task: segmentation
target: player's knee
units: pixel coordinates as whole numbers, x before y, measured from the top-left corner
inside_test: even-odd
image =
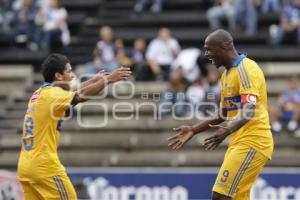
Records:
[[[212,198],[210,199],[215,200],[231,200],[232,198],[218,193],[216,192],[212,192]]]

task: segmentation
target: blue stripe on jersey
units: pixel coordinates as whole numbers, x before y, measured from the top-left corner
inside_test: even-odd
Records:
[[[245,54],[240,54],[234,61],[232,64],[232,67],[238,66],[240,63],[246,56]]]
[[[52,84],[48,82],[44,82],[41,86],[41,88],[48,87],[46,86],[51,86]]]

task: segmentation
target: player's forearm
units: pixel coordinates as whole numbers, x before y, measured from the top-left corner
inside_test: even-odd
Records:
[[[251,104],[247,105],[246,105],[239,116],[239,117],[236,118],[232,120],[228,120],[224,121],[221,125],[220,123],[219,126],[228,129],[228,133],[230,134],[238,130],[243,126],[249,121],[252,120],[255,114],[255,105],[249,105]]]
[[[80,102],[84,101],[89,100],[91,96],[95,96],[96,95],[100,92],[110,83],[108,79],[103,79],[105,78],[94,81],[96,80],[92,81],[86,86],[82,88],[78,91],[78,95],[80,98]]]
[[[100,80],[100,77],[95,76],[90,79],[81,83],[79,89],[85,88],[86,87],[91,84],[95,83],[96,81]]]
[[[210,119],[205,121],[201,122],[200,123],[193,126],[192,125],[192,129],[194,134],[198,134],[199,133],[207,130],[211,128],[210,125],[214,125],[219,124],[225,121],[225,118],[227,114],[225,110],[223,108],[222,113],[219,113]]]

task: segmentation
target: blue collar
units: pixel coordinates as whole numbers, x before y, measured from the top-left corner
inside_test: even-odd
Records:
[[[42,88],[49,86],[53,85],[51,84],[53,83],[45,82],[44,82],[41,87]]]
[[[234,61],[232,64],[232,67],[238,66],[240,63],[246,56],[245,54],[239,54],[239,55]]]

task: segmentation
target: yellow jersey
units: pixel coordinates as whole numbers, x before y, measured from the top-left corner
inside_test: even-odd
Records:
[[[60,175],[65,173],[65,170],[59,160],[57,152],[60,135],[61,119],[64,115],[66,110],[68,109],[75,94],[74,92],[66,91],[58,87],[54,87],[49,83],[44,83],[38,90],[34,92],[29,101],[27,111],[24,118],[23,126],[22,147],[18,165],[18,173],[19,179],[24,181],[31,180],[37,180],[48,177]]]
[[[227,117],[234,118],[239,115],[242,107],[242,101],[241,97],[244,95],[253,95],[257,98],[254,98],[256,105],[254,117],[239,129],[231,134],[231,140],[229,146],[240,145],[247,145],[257,150],[270,159],[273,151],[273,141],[272,134],[270,129],[268,112],[266,84],[263,72],[262,71],[255,61],[252,60],[241,54],[235,61],[230,69],[224,71],[221,77],[221,84],[222,88],[221,93],[221,108],[225,108],[227,111]]]

